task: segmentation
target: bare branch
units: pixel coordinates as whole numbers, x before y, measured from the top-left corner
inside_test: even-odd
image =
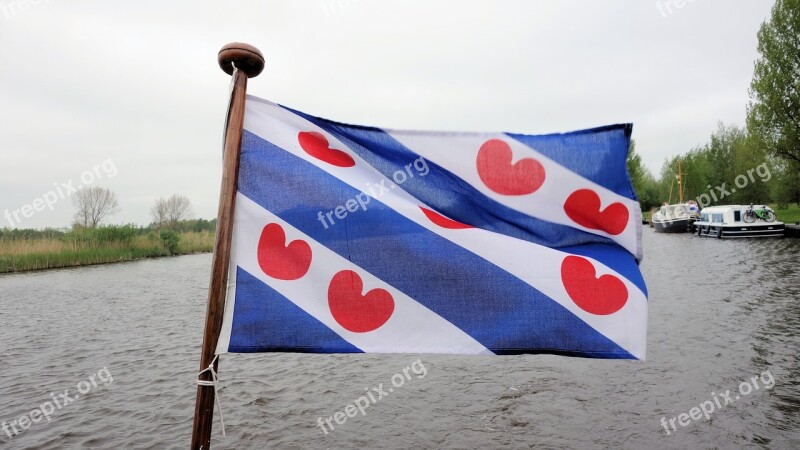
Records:
[[[96,186],[82,188],[72,195],[72,202],[76,209],[75,218],[75,224],[88,228],[95,228],[107,217],[119,211],[119,206],[115,194],[109,189]]]
[[[164,227],[162,226],[175,227],[181,221],[192,218],[191,202],[187,197],[175,194],[167,198],[160,198],[151,209],[151,213],[154,222],[157,227]]]

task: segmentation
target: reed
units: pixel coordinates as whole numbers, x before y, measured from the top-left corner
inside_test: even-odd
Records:
[[[203,231],[201,232],[186,232],[179,235],[180,239],[178,245],[178,254],[187,254],[212,252],[215,238],[215,233],[210,231]]]
[[[153,232],[122,230],[117,229],[109,231],[85,230],[70,232],[59,238],[21,239],[0,238],[0,273],[5,273],[100,264],[174,255],[209,252],[213,249],[214,234],[208,231],[176,233],[179,243],[172,253],[166,242],[157,234]]]

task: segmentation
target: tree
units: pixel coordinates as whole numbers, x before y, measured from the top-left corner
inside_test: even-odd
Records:
[[[659,205],[656,182],[652,175],[642,162],[641,157],[635,150],[635,141],[631,140],[629,150],[626,162],[628,173],[639,201],[642,209],[646,211],[655,206]]]
[[[630,178],[635,188],[645,175],[647,170],[644,166],[640,155],[636,152],[635,145],[635,140],[631,140],[626,161],[627,170]]]
[[[800,171],[800,164],[792,161],[775,164],[773,168],[773,174],[774,180],[771,184],[771,192],[773,200],[779,205],[779,209],[785,209],[788,204],[792,202],[800,204],[800,179],[797,175]]]
[[[85,228],[96,228],[100,222],[110,215],[114,214],[119,211],[118,203],[115,195],[110,189],[97,186],[80,188],[76,193],[72,194],[72,203],[76,207],[75,220],[76,224]]]
[[[754,73],[750,88],[751,101],[748,108],[748,128],[763,144],[767,152],[780,159],[800,163],[800,0],[777,0],[772,10],[770,20],[762,24],[758,34],[758,50],[761,56],[755,63]]]
[[[180,221],[186,220],[191,218],[192,214],[190,201],[187,197],[175,194],[167,198],[161,197],[151,209],[151,213],[154,223],[158,227],[167,226],[173,228],[177,226]]]
[[[744,204],[755,203],[767,203],[772,199],[770,183],[774,183],[772,174],[774,170],[770,160],[765,153],[762,146],[758,145],[757,140],[751,136],[745,136],[734,146],[734,153],[730,163],[736,176],[728,180],[728,186],[736,191],[732,193],[730,203]]]

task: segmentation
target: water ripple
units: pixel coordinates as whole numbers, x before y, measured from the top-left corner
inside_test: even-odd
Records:
[[[222,439],[215,421],[214,449],[296,448],[626,448],[800,448],[800,277],[798,240],[735,241],[655,234],[646,229],[643,269],[651,295],[648,362],[584,360],[543,355],[489,358],[421,355],[429,374],[413,379],[387,397],[325,435],[317,425],[317,417],[331,417],[378,383],[389,384],[390,377],[421,356],[417,355],[302,355],[290,354],[224,355],[221,360],[222,396],[228,436]],[[183,257],[0,277],[0,320],[0,349],[6,358],[0,383],[1,420],[12,421],[48,400],[51,392],[63,392],[107,366],[114,383],[99,387],[53,414],[51,422],[38,423],[10,439],[0,432],[2,448],[48,449],[63,448],[187,448],[190,435],[210,257],[199,255]],[[676,417],[725,390],[736,391],[740,383],[768,370],[774,376],[774,388],[755,391],[705,418],[666,435],[660,419]]]

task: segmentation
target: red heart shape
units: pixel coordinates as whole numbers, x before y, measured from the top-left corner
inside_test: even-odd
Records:
[[[308,243],[302,240],[295,240],[285,246],[286,235],[282,227],[275,223],[270,223],[263,228],[258,245],[257,257],[259,265],[264,273],[273,278],[283,280],[295,280],[305,276],[310,266],[312,258],[312,252]]]
[[[476,163],[479,177],[490,190],[503,195],[524,195],[532,193],[539,189],[545,181],[545,170],[542,164],[532,158],[525,158],[512,165],[511,163],[513,155],[510,146],[504,141],[497,139],[492,139],[485,142],[479,150]]]
[[[473,227],[451,219],[444,216],[436,212],[426,208],[420,206],[420,208],[429,220],[435,224],[443,228],[452,229],[462,229],[475,228]]]
[[[382,326],[391,316],[394,310],[394,299],[387,290],[376,288],[362,296],[363,284],[362,280],[356,272],[349,270],[344,270],[335,274],[329,285],[328,294],[329,307],[336,322],[349,331],[359,333],[372,331]]]
[[[564,209],[568,217],[578,224],[590,229],[603,230],[612,235],[617,235],[623,232],[627,226],[629,217],[629,212],[626,206],[618,202],[611,204],[602,211],[600,211],[601,204],[600,197],[593,190],[587,189],[582,189],[574,192],[569,196],[564,205]]]
[[[328,140],[323,134],[316,132],[300,132],[298,135],[298,141],[305,152],[314,157],[321,160],[338,167],[351,167],[355,165],[354,159],[348,154],[340,150],[330,148]]]
[[[568,294],[578,307],[589,313],[597,315],[608,315],[619,311],[626,303],[628,299],[628,292],[624,283],[618,277],[608,274],[596,279],[596,269],[588,259],[576,256],[568,256],[562,261],[561,272],[562,281]]]

